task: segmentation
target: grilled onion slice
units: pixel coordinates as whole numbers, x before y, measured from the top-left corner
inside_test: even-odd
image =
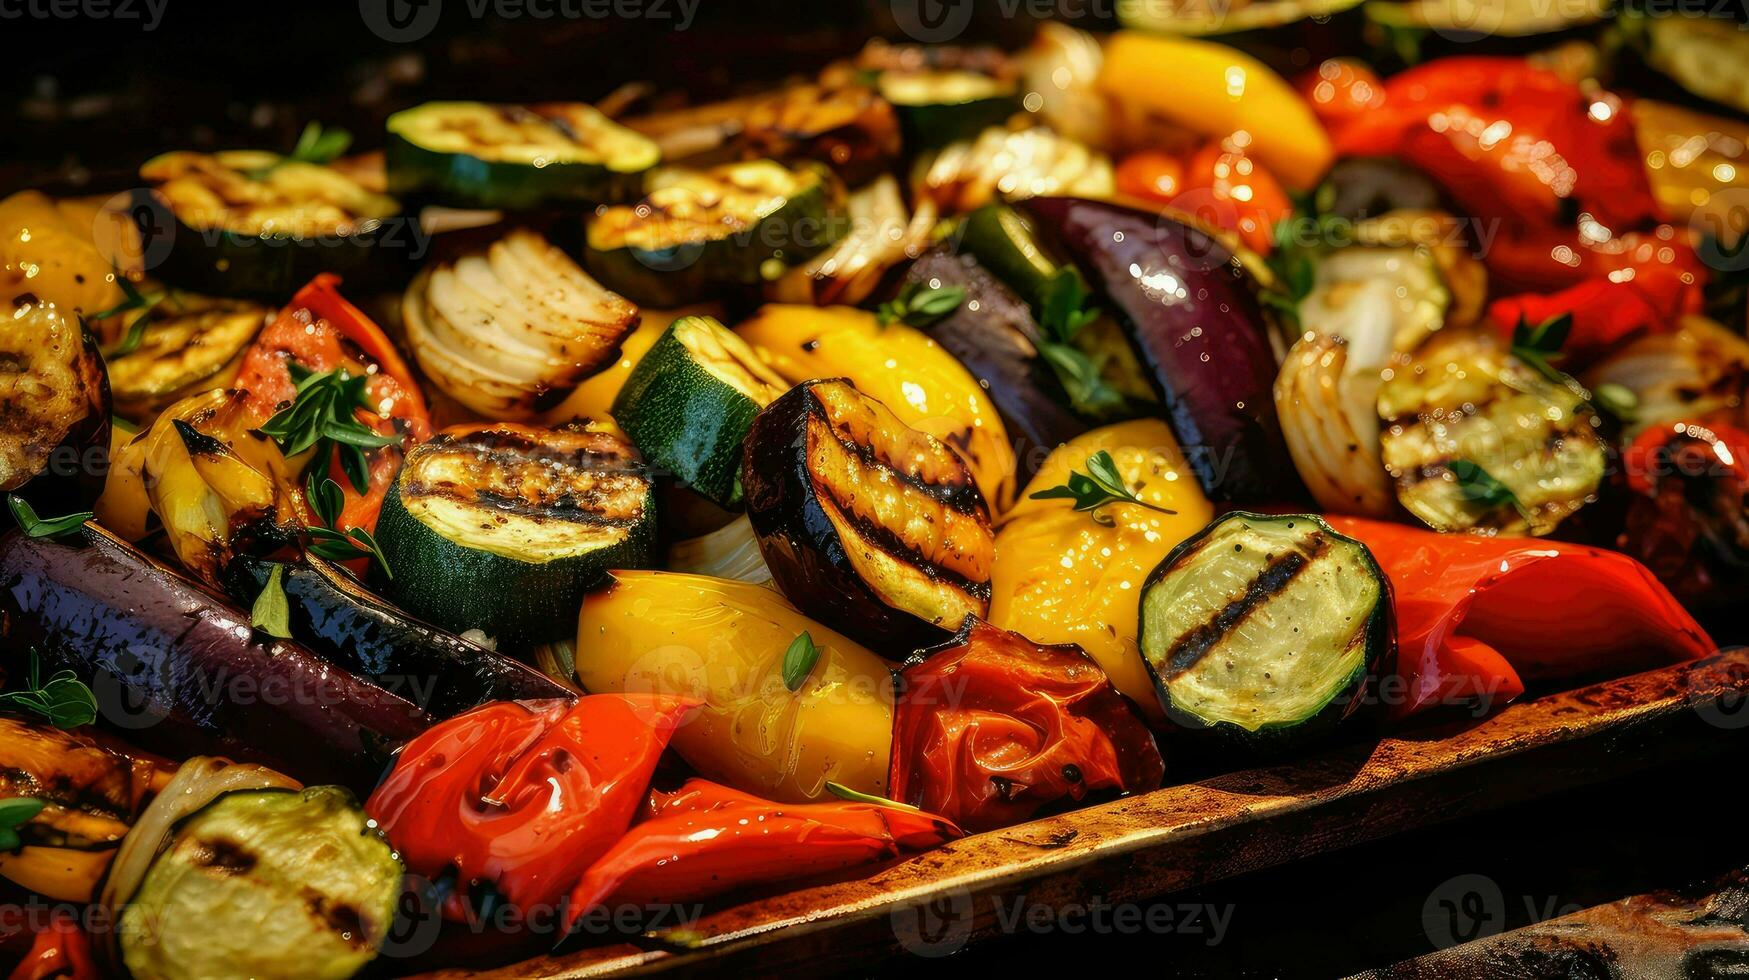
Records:
[[[988,611],[994,547],[989,510],[963,460],[941,441],[903,425],[883,404],[863,394],[844,378],[800,384],[758,416],[746,440],[743,480],[747,510],[775,582],[800,609],[823,622],[866,639],[877,650],[901,656],[950,634],[969,614],[984,618]]]
[[[485,248],[426,269],[409,287],[402,302],[409,343],[422,370],[442,391],[486,417],[527,420],[565,399],[579,383],[617,358],[622,339],[638,324],[638,310],[625,299],[601,286],[559,249],[534,232],[518,228]]]

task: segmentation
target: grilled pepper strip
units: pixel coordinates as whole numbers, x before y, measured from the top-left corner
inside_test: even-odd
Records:
[[[77,915],[65,908],[56,908],[50,911],[50,920],[36,933],[30,949],[8,975],[8,980],[96,980],[101,976],[93,956],[90,939],[82,928]]]
[[[1595,674],[1624,674],[1660,664],[1702,658],[1718,648],[1706,633],[1644,566],[1619,553],[1554,541],[1438,534],[1398,524],[1331,515],[1327,520],[1333,528],[1366,544],[1392,583],[1399,638],[1398,678],[1380,687],[1390,716],[1399,719],[1443,705],[1502,704],[1522,694],[1525,683]]]
[[[1116,691],[1100,666],[1076,645],[1045,646],[970,617],[954,640],[914,659],[901,671],[902,691],[896,706],[891,785],[895,799],[941,815],[973,833],[1025,821],[1040,809],[1061,800],[1079,801],[1095,791],[1144,792],[1159,787],[1165,769],[1162,756],[1135,707]]]
[[[623,835],[639,808],[658,759],[685,714],[699,703],[691,699],[649,694],[612,694],[528,702],[496,702],[436,726],[409,743],[392,772],[367,802],[366,811],[379,822],[411,870],[435,878],[453,866],[460,882],[488,881],[520,907],[551,904]],[[466,913],[459,889],[445,906],[445,915],[458,920]]]
[[[944,818],[915,810],[861,802],[776,804],[703,779],[692,779],[674,793],[652,792],[646,817],[595,863],[571,890],[565,923],[567,931],[595,907],[696,901],[738,888],[827,873],[931,848],[964,835],[960,829]]]

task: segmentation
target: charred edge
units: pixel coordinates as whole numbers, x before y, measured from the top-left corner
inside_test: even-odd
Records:
[[[256,866],[257,858],[244,845],[222,838],[196,840],[192,861],[198,866],[219,875],[226,876],[246,873]]]
[[[229,451],[227,446],[216,438],[201,432],[192,425],[181,419],[173,419],[172,423],[186,449],[191,455],[217,458],[225,456]]]
[[[599,433],[591,439],[592,445],[582,445],[555,451],[553,446],[538,442],[518,432],[488,428],[461,435],[440,434],[427,441],[422,448],[426,452],[450,451],[463,452],[505,467],[558,464],[582,471],[642,474],[642,468],[637,459],[611,436]],[[590,438],[591,434],[578,433],[573,438]]]
[[[564,494],[553,500],[531,505],[526,499],[475,488],[471,494],[411,480],[403,491],[408,498],[436,497],[535,519],[608,527],[631,527],[643,519],[642,507],[636,516],[625,518],[610,518],[604,512],[609,497],[618,493],[594,486],[582,494]],[[644,482],[638,495],[641,499],[648,491],[648,484]]]
[[[934,484],[900,470],[873,446],[861,445],[841,435],[828,410],[816,400],[813,409],[825,425],[829,436],[866,467],[885,471],[901,482],[915,489],[936,501],[962,514],[977,517],[986,516],[986,508],[962,461],[949,450],[950,460],[960,476],[952,483]]]
[[[985,604],[991,599],[991,583],[974,581],[957,572],[920,558],[890,529],[859,513],[838,497],[835,489],[828,486],[827,491],[833,505],[861,539],[856,542],[843,542],[846,548],[865,545],[877,548],[895,560],[916,568],[932,581],[943,583]],[[953,628],[952,624],[942,624],[948,628]]]
[[[1262,573],[1250,583],[1242,596],[1229,602],[1209,621],[1187,632],[1168,649],[1166,659],[1169,676],[1176,676],[1196,665],[1226,635],[1268,599],[1280,593],[1328,547],[1328,539],[1320,533],[1307,542],[1305,555],[1297,551],[1270,560]]]

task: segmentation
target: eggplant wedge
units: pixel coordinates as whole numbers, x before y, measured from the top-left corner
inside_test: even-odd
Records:
[[[1211,500],[1287,501],[1305,498],[1274,411],[1273,388],[1279,365],[1271,323],[1259,298],[1255,277],[1226,245],[1202,231],[1176,220],[1114,204],[1068,198],[1039,198],[1021,205],[1046,235],[1062,245],[1119,314],[1154,381],[1178,440]]]
[[[246,301],[218,300],[179,294],[159,302],[142,330],[140,346],[125,354],[111,356],[107,363],[117,415],[146,426],[164,408],[191,395],[232,385],[248,346],[272,314],[266,306]]]
[[[0,494],[18,493],[47,517],[87,509],[102,491],[108,464],[112,402],[106,371],[95,340],[83,330],[80,321],[26,293],[15,300],[0,335]],[[0,517],[0,528],[11,526],[10,516]]]
[[[775,583],[800,609],[834,628],[865,637],[874,649],[900,658],[949,634],[969,615],[988,616],[994,548],[989,510],[964,461],[941,441],[903,425],[883,404],[861,393],[845,378],[800,384],[759,414],[747,437],[743,480],[747,510]]]
[[[1391,662],[1395,645],[1391,585],[1364,544],[1333,531],[1319,516],[1230,513],[1215,520],[1204,531],[1179,545],[1149,576],[1140,599],[1140,650],[1155,681],[1162,708],[1175,723],[1194,731],[1215,730],[1243,745],[1276,746],[1313,737],[1358,711],[1380,669]]]
[[[651,563],[655,537],[654,480],[632,447],[617,435],[582,426],[545,430],[507,422],[449,428],[412,450],[384,505],[376,536],[393,577],[377,583],[385,595],[407,611],[457,633],[476,628],[511,650],[570,636],[582,595],[610,569],[645,567]]]
[[[401,304],[408,342],[425,376],[447,395],[484,417],[526,420],[565,400],[580,382],[618,358],[621,342],[638,324],[638,311],[631,303],[592,280],[569,256],[532,231],[518,228],[484,248],[429,266],[409,287]]]
[[[168,980],[175,977],[348,978],[374,959],[394,920],[406,868],[351,793],[337,786],[318,786],[302,790],[270,789],[226,793],[182,821],[165,851],[154,860],[117,922],[122,960],[135,980]]]
[[[429,726],[433,717],[412,701],[339,669],[301,643],[270,640],[253,631],[249,614],[220,600],[89,522],[77,539],[31,539],[14,530],[0,539],[0,639],[11,674],[31,648],[41,652],[43,671],[70,670],[91,686],[98,699],[99,724],[123,731],[142,748],[175,758],[208,753],[255,761],[305,781],[336,781],[365,790],[373,786],[394,747]]]
[[[278,304],[321,272],[338,274],[353,288],[401,285],[407,262],[421,247],[416,224],[400,220],[401,206],[396,199],[373,191],[337,168],[288,158],[267,151],[240,150],[210,154],[175,150],[142,164],[139,175],[148,187],[138,192],[134,216],[147,240],[173,227],[174,243],[153,273],[173,285],[216,296],[252,297]]]
[[[643,173],[657,164],[662,153],[653,141],[611,120],[589,104],[498,105],[470,102],[430,102],[388,117],[385,156],[389,185],[393,193],[428,196],[440,203],[461,208],[525,210],[544,205],[614,203],[636,197]]]

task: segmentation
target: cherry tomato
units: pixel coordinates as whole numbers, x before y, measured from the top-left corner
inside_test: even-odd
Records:
[[[1123,159],[1115,170],[1115,183],[1119,192],[1137,198],[1170,204],[1184,189],[1184,166],[1178,158],[1157,150],[1136,152]]]
[[[1291,202],[1277,179],[1244,151],[1250,140],[1247,134],[1240,133],[1202,149],[1190,160],[1185,179],[1190,192],[1180,198],[1199,205],[1185,209],[1237,233],[1248,247],[1262,254],[1270,253],[1276,223],[1292,211]],[[1205,194],[1212,200],[1198,200]]]
[[[1385,87],[1378,75],[1367,65],[1355,59],[1331,58],[1297,78],[1296,85],[1320,120],[1332,128],[1385,105]]]

